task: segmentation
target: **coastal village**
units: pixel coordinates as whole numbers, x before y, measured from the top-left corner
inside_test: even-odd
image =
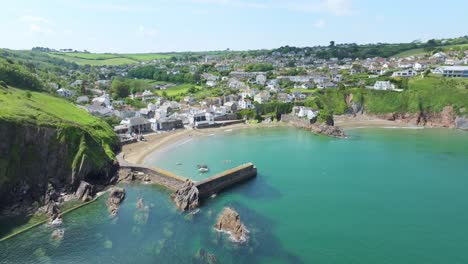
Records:
[[[168,60],[155,60],[134,65],[90,67],[74,71],[70,70],[67,75],[61,76],[65,84],[50,83],[58,95],[68,98],[93,115],[113,120],[114,129],[123,142],[136,140],[138,135],[180,129],[190,129],[225,125],[253,119],[259,106],[273,102],[293,105],[292,113],[298,117],[313,121],[320,111],[304,103],[313,96],[312,92],[327,89],[345,89],[349,87],[358,87],[394,93],[402,92],[407,87],[409,78],[423,78],[428,75],[448,77],[468,78],[468,50],[461,51],[437,52],[431,55],[422,55],[386,58],[376,57],[363,59],[353,58],[341,58],[319,59],[306,50],[285,52],[275,51],[267,55],[247,56],[225,53],[218,55],[195,56]],[[123,92],[112,88],[120,78],[134,81],[125,87]],[[269,115],[258,121],[271,122],[281,117]]]

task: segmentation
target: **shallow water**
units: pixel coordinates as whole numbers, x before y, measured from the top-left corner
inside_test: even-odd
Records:
[[[349,139],[335,139],[313,135],[305,131],[287,128],[234,130],[233,131],[193,140],[150,157],[146,160],[147,164],[164,168],[184,176],[201,179],[246,162],[253,162],[258,168],[258,177],[206,201],[198,214],[192,217],[176,211],[169,198],[169,193],[158,187],[138,184],[126,186],[127,196],[116,219],[109,219],[103,199],[66,216],[64,220],[65,237],[59,242],[50,239],[51,227],[42,226],[0,244],[0,263],[20,262],[25,263],[84,263],[190,263],[195,252],[201,247],[215,254],[221,263],[468,263],[468,229],[466,225],[468,218],[466,189],[468,185],[468,133],[445,129],[357,129],[348,131]],[[223,206],[231,206],[238,211],[250,232],[250,241],[238,246],[212,228]],[[210,173],[200,175],[195,166],[202,163],[210,166]],[[139,196],[144,198],[146,209],[136,209],[136,202]]]

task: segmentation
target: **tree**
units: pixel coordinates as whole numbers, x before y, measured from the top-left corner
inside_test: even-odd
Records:
[[[335,46],[335,41],[330,41],[329,47],[332,48],[336,47]]]
[[[130,93],[130,87],[128,83],[124,80],[118,79],[114,79],[113,83],[112,81],[111,89],[112,97],[115,99],[128,97]]]

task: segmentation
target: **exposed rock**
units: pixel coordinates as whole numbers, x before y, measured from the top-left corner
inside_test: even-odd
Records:
[[[177,190],[172,196],[177,208],[183,211],[190,210],[198,207],[199,203],[199,192],[197,188],[193,182],[189,180],[187,180],[182,187]]]
[[[110,212],[112,216],[115,216],[118,212],[118,210],[119,206],[124,199],[125,197],[125,191],[123,188],[117,187],[113,187],[110,191],[109,196],[106,203],[108,207],[108,211]]]
[[[59,208],[56,202],[51,201],[46,207],[45,210],[46,213],[49,218],[50,219],[52,220],[57,218],[60,212]]]
[[[247,241],[247,237],[248,231],[244,225],[241,221],[239,214],[233,209],[227,206],[219,216],[216,224],[215,225],[216,230],[228,233],[233,241],[241,243]]]
[[[201,248],[201,249],[198,250],[194,256],[193,255],[192,263],[197,264],[215,264],[219,263],[215,255]]]
[[[52,219],[54,220],[50,222],[50,225],[55,226],[60,226],[63,222],[61,218],[54,218],[56,219]]]
[[[126,168],[124,169],[120,169],[118,175],[120,180],[124,180],[130,182],[134,180],[135,180],[135,176],[131,169]]]
[[[460,116],[455,119],[455,124],[456,128],[466,130],[468,130],[468,117],[467,117]]]
[[[298,116],[290,115],[282,115],[282,121],[283,121],[297,128],[301,128],[304,129],[309,130],[314,133],[329,136],[342,138],[347,137],[341,128],[330,125],[324,124],[312,124],[309,120],[297,117]],[[328,123],[332,124],[334,120],[332,120]]]
[[[75,197],[80,200],[84,202],[88,201],[92,199],[95,193],[95,189],[94,186],[85,181],[81,181],[79,186],[76,192],[75,193]]]
[[[329,136],[342,138],[346,137],[345,132],[344,134],[343,130],[338,127],[323,124],[321,125],[312,125],[311,127],[311,131],[315,133]]]

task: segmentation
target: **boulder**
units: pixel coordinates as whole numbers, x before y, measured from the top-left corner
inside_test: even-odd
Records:
[[[51,220],[56,219],[59,215],[60,211],[58,206],[56,202],[52,201],[51,201],[46,205],[46,209],[45,210],[47,215]]]
[[[87,182],[83,181],[81,181],[79,186],[76,192],[75,193],[75,197],[78,199],[83,201],[84,202],[91,200],[93,198],[95,190],[94,186]]]
[[[468,130],[468,117],[462,116],[457,116],[455,120],[455,124],[456,128],[466,130]]]
[[[235,242],[239,242],[241,243],[247,241],[247,237],[248,231],[244,225],[241,221],[239,214],[233,209],[227,206],[219,216],[215,225],[215,229],[218,231],[224,232],[229,234],[231,239]]]
[[[199,192],[197,188],[193,182],[189,180],[187,180],[183,185],[183,186],[176,191],[172,196],[173,199],[178,209],[184,211],[194,209],[198,207],[199,203]]]
[[[125,197],[125,191],[123,188],[117,187],[115,187],[110,190],[109,196],[106,203],[108,207],[108,211],[112,214],[111,215],[115,216],[118,212],[119,205],[121,204]]]

